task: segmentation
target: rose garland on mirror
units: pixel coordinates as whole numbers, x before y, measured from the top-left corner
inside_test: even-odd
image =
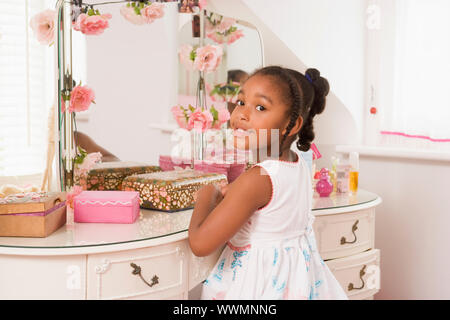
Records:
[[[155,20],[164,17],[164,4],[160,2],[155,2],[140,0],[118,1],[111,1],[103,3],[91,4],[87,4],[80,0],[72,0],[72,26],[74,30],[79,31],[86,35],[101,35],[109,26],[109,21],[113,16],[108,13],[101,14],[99,9],[93,8],[104,4],[121,3],[127,2],[120,10],[121,15],[128,21],[136,25],[152,24]],[[40,44],[51,46],[54,42],[55,38],[55,29],[57,18],[57,12],[51,9],[47,9],[34,15],[30,20],[29,24],[36,38]]]
[[[108,13],[106,14],[101,14],[98,9],[94,10],[92,6],[88,8],[81,9],[81,14],[79,14],[75,21],[72,25],[74,30],[79,31],[86,35],[99,35],[103,33],[105,29],[109,27],[108,20],[112,18],[112,15]]]
[[[121,15],[128,21],[136,25],[149,24],[160,18],[164,17],[164,4],[157,2],[143,1],[137,2],[130,2],[123,6],[120,10]]]
[[[61,112],[66,112],[66,101],[69,101],[69,106],[67,110],[71,113],[75,112],[79,112],[88,110],[92,102],[95,104],[95,93],[90,87],[86,86],[82,86],[80,81],[79,85],[74,87],[71,91],[63,90],[61,94],[62,99],[61,104]]]
[[[235,25],[237,21],[234,19],[226,17],[213,13],[209,13],[207,16],[206,14],[205,27],[206,36],[215,42],[219,44],[227,43],[228,45],[233,43],[245,35],[242,30],[237,28]]]

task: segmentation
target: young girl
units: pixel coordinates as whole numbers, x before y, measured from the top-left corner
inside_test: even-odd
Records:
[[[207,186],[199,190],[189,229],[189,242],[194,255],[205,256],[226,245],[216,265],[203,285],[202,299],[347,299],[346,294],[321,258],[316,246],[312,225],[314,218],[311,212],[312,190],[310,172],[305,162],[298,153],[291,150],[291,144],[296,140],[297,149],[307,152],[314,137],[313,118],[324,110],[326,96],[329,90],[329,84],[316,69],[308,69],[304,75],[293,70],[275,66],[269,66],[256,71],[244,84],[237,100],[237,106],[231,116],[230,123],[235,132],[235,145],[245,146],[247,150],[252,151],[251,138],[255,138],[258,154],[268,154],[258,158],[258,163],[220,191],[215,186]],[[278,132],[279,154],[271,154],[274,128]],[[262,131],[267,132],[267,139],[262,139]]]

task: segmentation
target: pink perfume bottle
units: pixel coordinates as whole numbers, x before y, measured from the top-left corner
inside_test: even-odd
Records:
[[[316,190],[320,196],[321,197],[328,197],[331,193],[333,190],[333,184],[331,183],[328,169],[324,168],[323,167],[320,171],[320,176],[319,180],[316,185]]]

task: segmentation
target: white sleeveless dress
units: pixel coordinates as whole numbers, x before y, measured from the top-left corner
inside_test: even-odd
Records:
[[[213,269],[203,285],[201,299],[343,299],[347,299],[345,292],[320,256],[317,250],[314,232],[312,228],[314,217],[311,212],[312,192],[310,173],[306,163],[298,153],[298,162],[289,162],[277,160],[266,160],[256,165],[265,169],[271,179],[273,193],[270,202],[264,207],[254,213],[246,223],[233,237],[227,244]]]

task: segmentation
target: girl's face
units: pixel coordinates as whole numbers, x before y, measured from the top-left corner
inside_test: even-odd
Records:
[[[283,96],[282,88],[276,84],[276,78],[272,76],[258,75],[254,75],[245,82],[238,96],[236,107],[231,114],[230,125],[234,132],[234,146],[239,149],[252,150],[266,148],[269,153],[270,148],[275,152],[276,149],[271,148],[275,141],[279,144],[290,119],[290,112],[289,107]],[[275,135],[278,132],[278,140]],[[272,135],[274,140],[272,143]]]

